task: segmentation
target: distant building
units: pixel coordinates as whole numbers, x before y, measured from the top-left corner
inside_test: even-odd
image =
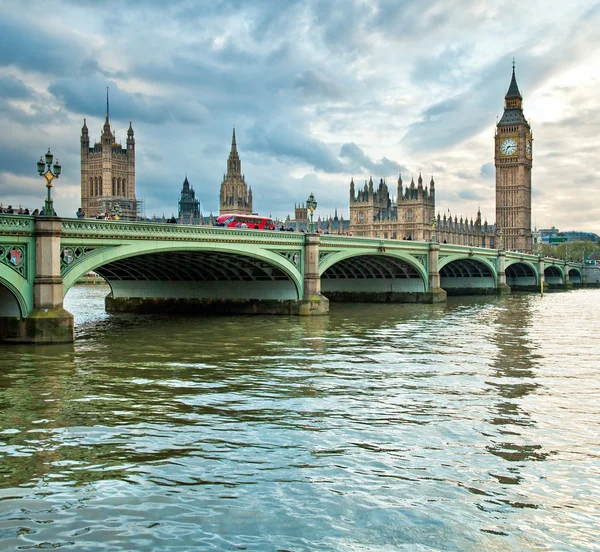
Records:
[[[201,217],[199,205],[199,201],[195,196],[195,192],[190,185],[186,174],[186,176],[183,185],[179,202],[178,222],[181,224],[196,225],[201,224]]]
[[[220,214],[227,214],[231,213],[240,214],[252,214],[252,189],[247,187],[244,176],[241,171],[241,162],[237,150],[235,131],[234,128],[233,133],[231,149],[227,163],[227,173],[224,175],[220,190]]]
[[[127,133],[126,149],[117,143],[111,129],[109,119],[108,88],[106,117],[100,141],[90,147],[90,139],[85,117],[81,133],[81,206],[86,217],[94,217],[108,213],[127,220],[138,220],[138,211],[143,205],[135,199],[135,141],[131,121]]]
[[[376,190],[371,177],[363,188],[356,191],[353,178],[350,183],[350,231],[357,236],[361,236],[422,241],[429,241],[434,233],[438,242],[481,247],[497,247],[495,228],[482,221],[479,210],[475,221],[446,215],[435,214],[435,183],[432,176],[429,185],[424,185],[420,174],[416,185],[413,178],[409,186],[404,186],[400,175],[398,179],[396,202],[391,198],[386,181],[381,179]]]
[[[569,243],[583,241],[591,241],[597,243],[600,239],[597,233],[578,231],[570,231],[560,232],[557,228],[553,227],[549,229],[541,229],[538,231],[540,243],[554,245],[562,243]]]
[[[322,233],[333,234],[347,234],[349,231],[349,221],[338,215],[337,209],[335,209],[335,214],[322,219],[320,216],[313,219],[315,231]],[[283,224],[286,229],[290,229],[297,232],[309,232],[310,220],[307,209],[304,205],[300,205],[295,208],[296,219],[292,219],[288,216]],[[281,223],[277,221],[276,227],[279,227]]]

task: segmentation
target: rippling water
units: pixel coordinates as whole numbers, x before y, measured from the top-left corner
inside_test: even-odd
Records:
[[[600,542],[600,373],[597,341],[600,290],[496,298],[454,299],[443,305],[333,305],[329,318],[262,317],[170,318],[104,314],[104,287],[76,287],[67,295],[66,308],[76,316],[75,346],[3,347],[0,374],[0,549],[154,550],[349,551],[441,550],[595,550]]]

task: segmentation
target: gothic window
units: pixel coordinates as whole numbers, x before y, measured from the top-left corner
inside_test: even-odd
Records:
[[[98,182],[99,189],[98,190],[98,195],[101,196],[102,194],[102,177],[99,177]]]
[[[365,218],[365,216],[364,212],[360,211],[362,212],[359,212],[359,221],[363,222]]]
[[[115,177],[113,177],[112,180],[112,194],[113,196],[117,195],[117,185]]]
[[[413,211],[412,209],[408,209],[407,212],[407,221],[412,221],[413,219]]]
[[[94,178],[90,177],[89,182],[89,195],[92,196],[94,195],[94,188],[93,179]]]

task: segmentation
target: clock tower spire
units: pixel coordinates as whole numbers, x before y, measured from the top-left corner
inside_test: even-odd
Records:
[[[496,125],[495,140],[496,196],[496,225],[498,231],[502,230],[504,235],[504,245],[506,249],[527,252],[532,252],[531,212],[532,131],[524,115],[522,104],[523,100],[516,81],[515,64],[513,59],[512,76],[506,96],[503,116]]]

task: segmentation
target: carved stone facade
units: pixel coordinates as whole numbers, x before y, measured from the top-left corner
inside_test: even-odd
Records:
[[[90,141],[88,129],[85,118],[81,134],[81,206],[86,217],[96,217],[107,212],[127,220],[136,220],[138,216],[138,203],[135,196],[135,145],[134,132],[130,123],[127,133],[126,149],[122,147],[120,143],[116,143],[109,122],[108,99],[107,93],[107,107],[106,118],[100,141],[90,148]]]
[[[505,100],[505,107],[503,115],[496,127],[495,140],[496,194],[496,227],[503,232],[505,249],[532,252],[531,202],[532,144],[533,140],[531,128],[523,114],[522,98],[517,85],[513,63],[512,79]]]
[[[227,163],[227,172],[224,176],[220,189],[220,214],[227,214],[231,213],[240,214],[252,214],[252,189],[248,188],[245,182],[245,178],[241,171],[241,162],[237,150],[235,131],[234,128],[233,133],[231,149]]]

